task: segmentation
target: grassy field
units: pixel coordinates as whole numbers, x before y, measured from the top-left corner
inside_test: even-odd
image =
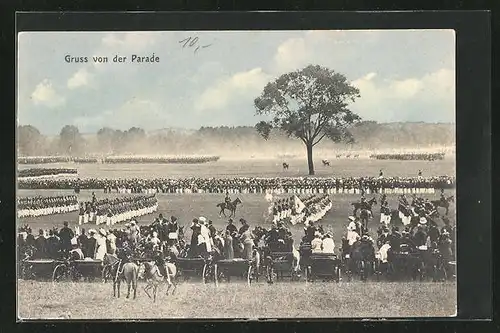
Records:
[[[180,283],[175,296],[165,296],[161,288],[156,305],[144,294],[140,283],[137,301],[123,298],[117,299],[112,297],[112,285],[99,283],[55,283],[20,281],[18,285],[19,317],[34,319],[64,318],[81,319],[214,318],[313,317],[397,317],[420,316],[452,316],[456,311],[456,283],[419,283],[357,282],[345,283],[280,283],[270,286],[261,282],[250,286],[238,281],[216,287],[199,283]],[[67,165],[33,166],[28,167],[77,167],[80,177],[120,178],[187,177],[191,176],[210,177],[265,176],[304,176],[307,167],[305,161],[290,161],[290,171],[283,172],[279,161],[249,160],[251,161],[221,161],[204,165]],[[454,161],[449,160],[430,162],[416,161],[333,160],[330,168],[321,166],[320,160],[316,162],[318,176],[377,176],[379,169],[383,169],[386,176],[416,176],[418,169],[422,169],[425,176],[454,175]],[[215,194],[158,194],[159,208],[157,214],[139,217],[139,224],[149,224],[159,212],[168,217],[172,215],[178,216],[180,225],[188,226],[194,217],[204,216],[212,220],[219,230],[225,227],[227,219],[219,218],[216,204],[223,201],[224,196]],[[333,209],[325,215],[321,223],[325,228],[334,232],[334,238],[337,248],[347,225],[346,219],[352,212],[350,203],[359,200],[359,195],[344,195],[331,195]],[[235,220],[244,217],[252,227],[258,225],[269,227],[266,217],[269,204],[262,195],[241,194],[242,205],[238,209]],[[64,221],[69,221],[71,227],[77,223],[77,211],[73,213],[34,218],[18,218],[17,225],[29,224],[33,230],[50,228],[55,225],[61,227]],[[42,191],[20,190],[17,196],[73,194],[73,191],[46,190]],[[303,225],[289,226],[297,243],[303,234]],[[370,224],[372,235],[378,225],[380,208],[374,207],[375,218]],[[83,190],[79,195],[79,200],[89,200],[92,191]],[[397,208],[397,195],[389,195],[390,207]],[[95,191],[98,198],[118,196]],[[455,207],[452,203],[449,216],[454,224]],[[187,227],[186,237],[190,240],[190,231]],[[438,199],[437,193],[428,197]]]
[[[404,283],[368,282],[363,284],[359,282],[345,283],[282,283],[271,285],[260,283],[248,285],[239,281],[222,284],[218,286],[189,283],[180,283],[174,295],[165,295],[166,285],[160,287],[156,304],[143,292],[144,283],[139,283],[136,300],[126,299],[123,294],[119,299],[112,297],[112,283],[60,283],[19,281],[18,295],[19,317],[33,319],[135,319],[180,318],[278,318],[377,317],[408,317],[453,316],[456,310],[456,283]]]
[[[257,159],[241,160],[226,160],[222,159],[217,162],[195,165],[165,164],[74,164],[70,163],[35,165],[19,165],[19,169],[32,168],[76,168],[80,178],[156,178],[161,177],[170,178],[195,177],[294,177],[307,175],[307,161],[303,159],[289,159],[285,161],[290,165],[289,170],[283,171],[282,166],[282,160],[277,159],[261,160]],[[385,176],[416,176],[419,170],[423,171],[423,176],[432,176],[455,175],[455,159],[450,157],[440,161],[407,161],[363,159],[330,159],[331,167],[323,166],[319,158],[315,159],[316,176],[345,177],[351,176],[355,177],[364,176],[378,176],[379,170],[383,168]]]

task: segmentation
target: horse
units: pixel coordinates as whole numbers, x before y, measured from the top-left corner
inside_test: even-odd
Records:
[[[327,160],[322,160],[323,166],[330,166],[330,162]]]
[[[120,298],[120,289],[121,281],[124,280],[126,281],[128,289],[126,298],[130,298],[131,285],[134,292],[133,299],[137,298],[136,297],[137,287],[138,273],[139,269],[138,265],[132,262],[128,262],[122,265],[122,269],[117,271],[113,285],[114,296],[116,296],[116,288],[117,290],[117,297]]]
[[[337,153],[336,158],[341,158],[342,156],[342,154],[338,154]]]
[[[348,272],[352,275],[352,273],[356,273],[360,275],[362,281],[366,281],[369,273],[368,269],[375,261],[375,250],[372,242],[367,240],[358,240],[351,246],[349,248]]]
[[[283,165],[283,170],[288,170],[289,168],[289,164],[285,162],[283,162],[282,167]]]
[[[351,156],[351,154],[347,154],[345,157],[349,159]]]
[[[368,209],[362,207],[362,204],[359,202],[352,203],[353,208],[354,207],[353,211],[353,215],[356,216],[357,211],[361,208],[360,215],[360,220],[365,230],[368,230],[368,221],[373,215],[372,210],[372,206],[377,204],[377,202],[375,198],[373,198],[368,201],[367,200]]]
[[[225,211],[226,209],[230,211],[230,218],[234,216],[235,216],[235,214],[238,204],[242,204],[242,201],[239,199],[241,198],[236,198],[235,200],[229,203],[223,202],[216,205],[216,207],[219,207],[220,209],[219,216],[224,215],[224,217],[227,217],[225,213]]]
[[[145,268],[145,277],[147,284],[144,289],[149,298],[153,298],[153,302],[156,302],[156,298],[157,292],[158,287],[161,282],[166,281],[168,285],[166,293],[167,296],[171,287],[173,287],[172,294],[173,295],[177,287],[175,281],[177,274],[177,269],[174,264],[169,262],[165,263],[166,276],[163,276],[160,274],[158,266],[153,262],[144,262]],[[148,291],[152,289],[153,296],[152,297]]]
[[[350,204],[353,206],[353,215],[356,216],[358,210],[362,208],[362,206],[361,202],[354,202]],[[369,207],[370,212],[371,214],[372,206],[377,204],[377,200],[374,198],[373,198],[366,202]]]
[[[357,155],[354,155],[354,158],[359,158],[359,154],[355,154]]]
[[[445,199],[434,200],[430,202],[437,208],[437,207],[441,207],[446,209],[445,214],[446,215],[448,215],[449,211],[450,202],[454,202],[454,195],[450,196]]]

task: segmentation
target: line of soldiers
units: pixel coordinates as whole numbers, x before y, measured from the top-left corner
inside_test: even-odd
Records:
[[[370,155],[370,158],[381,160],[425,160],[429,161],[440,160],[444,159],[446,153],[404,153],[400,154],[376,154]]]
[[[32,177],[51,176],[55,176],[65,174],[77,174],[77,170],[75,169],[61,168],[31,168],[27,169],[23,169],[18,171],[18,177],[22,178],[23,177]]]
[[[76,195],[70,195],[68,196],[51,196],[47,197],[43,196],[25,197],[17,198],[17,211],[18,217],[33,217],[50,215],[55,214],[60,214],[78,210],[78,201]]]
[[[150,214],[154,212],[158,209],[158,202],[155,194],[149,195],[126,197],[119,197],[111,199],[108,198],[97,200],[93,192],[91,201],[80,203],[79,211],[78,224],[95,223],[96,225],[105,224],[109,226],[141,216]]]
[[[165,156],[143,156],[145,157],[137,156],[111,156],[103,159],[103,163],[111,163],[115,164],[124,163],[130,164],[131,163],[135,164],[154,163],[182,164],[192,164],[212,162],[219,160],[220,156],[175,156],[171,157]]]
[[[434,193],[435,189],[454,188],[455,184],[455,178],[450,176],[430,177],[386,177],[381,176],[376,177],[294,178],[290,177],[266,178],[249,177],[227,178],[215,178],[151,179],[134,178],[130,179],[98,179],[94,178],[78,179],[33,179],[19,180],[18,185],[20,189],[102,189],[109,192],[125,189],[130,193],[146,193],[147,191],[161,193],[257,193],[275,192],[273,193],[308,194],[320,193],[329,194],[356,194],[362,191],[368,194],[373,193]]]

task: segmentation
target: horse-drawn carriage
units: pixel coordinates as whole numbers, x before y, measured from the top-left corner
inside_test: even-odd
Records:
[[[27,280],[35,280],[33,279],[42,280],[48,280],[52,279],[54,269],[58,264],[57,260],[49,259],[27,259],[23,260],[20,266],[20,275],[22,279]]]
[[[217,285],[223,280],[230,282],[231,277],[236,277],[245,278],[249,285],[253,280],[258,278],[256,268],[255,262],[254,261],[241,258],[235,258],[233,259],[221,259],[214,262],[214,271],[215,281]]]
[[[55,262],[57,263],[54,268],[52,274],[52,281],[78,281],[82,279],[82,278],[89,281],[94,281],[99,278],[103,277],[103,261],[101,260],[91,259],[87,258],[82,260],[71,260],[67,259],[63,260],[56,260]]]
[[[298,281],[300,278],[299,264],[297,256],[294,252],[277,252],[265,251],[263,262],[265,269],[266,278],[270,284],[276,281],[284,280],[284,278],[290,278],[291,281]]]
[[[177,258],[176,265],[179,271],[179,276],[181,276],[185,282],[191,278],[201,278],[204,283],[208,283],[215,280],[214,266],[211,258],[196,257],[194,258]]]
[[[334,281],[339,282],[341,273],[340,272],[341,265],[341,261],[339,257],[334,254],[322,253],[315,253],[308,257],[306,266],[304,271],[305,275],[306,281],[314,282],[318,279],[322,279],[324,281]]]

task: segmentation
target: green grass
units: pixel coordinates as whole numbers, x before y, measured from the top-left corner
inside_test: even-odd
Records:
[[[456,305],[456,283],[397,283],[375,282],[331,283],[281,283],[270,285],[263,283],[248,285],[239,281],[221,284],[217,287],[200,283],[180,283],[174,295],[165,295],[166,285],[160,286],[156,303],[152,302],[143,291],[144,283],[140,281],[136,300],[126,299],[126,285],[122,285],[122,294],[120,299],[112,297],[112,283],[60,283],[20,281],[18,297],[19,317],[33,319],[61,319],[65,318],[78,319],[132,319],[167,318],[249,318],[344,317],[400,317],[451,316],[455,314]]]

